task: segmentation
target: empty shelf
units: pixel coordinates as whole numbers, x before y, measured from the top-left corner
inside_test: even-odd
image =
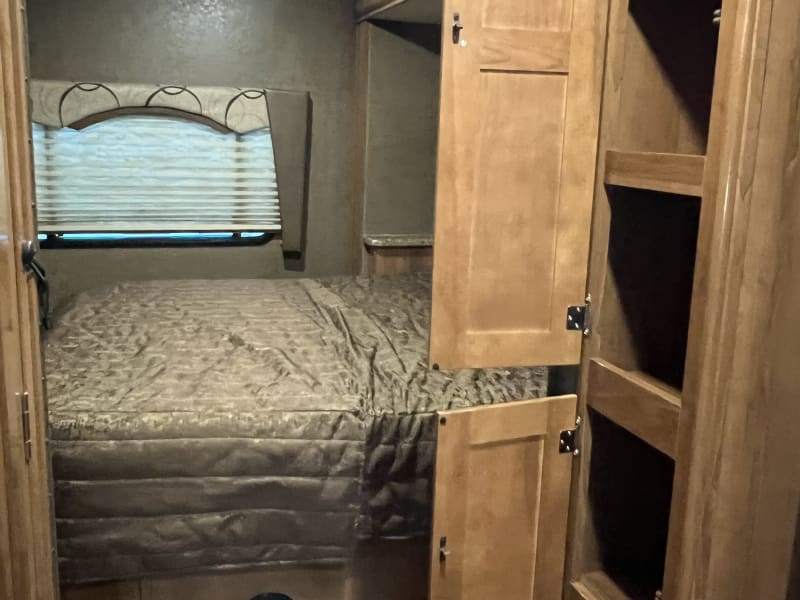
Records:
[[[433,247],[433,234],[422,234],[367,234],[363,236],[363,242],[369,248],[401,248],[424,247]]]
[[[705,163],[705,157],[696,155],[634,152],[607,151],[606,158],[605,183],[613,185],[692,196],[701,196]]]
[[[674,458],[681,399],[679,391],[647,375],[637,372],[627,371],[601,359],[591,359],[589,369],[587,400],[591,407],[665,454]]]
[[[654,594],[646,596],[642,594],[630,594],[621,587],[610,577],[605,573],[601,571],[596,571],[585,574],[578,580],[571,583],[573,594],[571,600],[637,600],[642,599],[651,600],[654,596]]]

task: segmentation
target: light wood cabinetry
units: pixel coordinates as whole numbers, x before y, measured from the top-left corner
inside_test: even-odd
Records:
[[[446,0],[444,11],[430,362],[443,368],[572,364],[580,360],[581,336],[565,328],[567,306],[584,303],[600,102],[605,13],[603,3],[592,0],[556,0],[533,3],[522,0],[465,2]]]
[[[580,344],[579,455],[574,461],[564,595],[569,600],[703,600],[720,598],[784,600],[789,583],[800,494],[799,450],[780,452],[775,435],[787,435],[796,416],[800,379],[790,364],[800,364],[797,323],[782,310],[800,297],[796,267],[800,262],[800,217],[797,170],[800,6],[790,0],[612,0],[574,7],[572,27],[590,23],[605,45],[584,56],[588,64],[602,64],[602,99],[592,211],[586,292],[591,298],[589,336],[571,340]],[[522,345],[513,341],[528,330],[545,331],[557,322],[537,301],[537,291],[558,305],[563,321],[569,303],[555,293],[557,278],[547,279],[536,261],[548,253],[532,243],[559,230],[525,222],[530,210],[544,216],[535,194],[524,194],[511,161],[474,161],[484,143],[499,157],[508,143],[481,138],[492,131],[488,125],[471,135],[472,145],[458,144],[460,102],[449,98],[448,76],[461,82],[471,74],[443,51],[443,113],[436,234],[432,359],[448,366],[512,366],[540,356],[572,358],[569,343],[528,335]],[[534,172],[541,165],[529,155],[545,137],[535,134],[524,95],[508,90],[504,110],[493,106],[529,151],[514,154]],[[516,70],[530,76],[526,60],[538,54],[540,45],[529,38],[522,51],[495,52],[491,46],[498,37],[483,33],[479,56],[520,61]],[[509,182],[498,198],[484,188],[477,195],[459,175],[477,163],[490,170],[493,181]],[[525,30],[528,2],[497,2],[505,16],[516,14],[515,37]],[[544,110],[559,104],[539,93],[536,124],[545,122]],[[478,92],[469,95],[474,123],[484,118]],[[472,563],[495,584],[499,597],[507,582]],[[552,540],[533,540],[539,552],[552,551]],[[519,516],[520,536],[528,535],[527,513]],[[556,66],[559,42],[546,44]],[[491,220],[501,213],[509,217],[508,228]],[[507,532],[487,545],[509,543]],[[432,599],[479,596],[432,594]],[[464,343],[486,334],[485,345]],[[576,255],[584,242],[569,238]],[[461,7],[446,2],[445,16]],[[560,598],[560,594],[533,596],[537,600]],[[545,188],[556,199],[558,185]],[[485,467],[497,475],[505,466]],[[721,28],[713,16],[722,10]]]
[[[451,411],[441,414],[439,421],[436,469],[437,486],[434,510],[435,523],[431,548],[431,598],[465,599],[482,598],[557,598],[563,585],[564,550],[571,476],[570,464],[572,453],[560,451],[559,437],[562,431],[571,429],[576,421],[576,399],[574,395],[511,404]]]
[[[661,153],[625,152],[609,150],[606,155],[605,168],[605,184],[694,196],[700,196],[702,192],[703,174],[705,166],[705,156]]]
[[[24,4],[17,0],[0,1],[0,392],[2,396],[0,414],[0,597],[18,600],[52,600],[55,596],[54,538],[51,507],[46,409],[40,360],[38,303],[35,279],[21,267],[23,242],[36,239],[27,90],[25,19]]]

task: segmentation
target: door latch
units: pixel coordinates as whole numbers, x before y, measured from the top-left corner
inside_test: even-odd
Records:
[[[46,280],[45,272],[41,265],[36,259],[39,249],[38,241],[24,240],[21,245],[21,258],[23,267],[36,277],[38,283]]]
[[[439,543],[439,558],[441,562],[445,561],[451,553],[447,546],[447,536],[441,536]]]
[[[29,393],[26,392],[16,394],[20,401],[24,455],[26,463],[30,463],[32,456],[32,444],[30,420]]]
[[[46,329],[50,329],[49,314],[49,283],[48,283],[45,270],[36,258],[39,250],[39,245],[37,241],[26,240],[21,243],[21,259],[22,265],[25,270],[33,275],[36,281],[39,301],[40,321],[41,325]]]
[[[456,12],[453,16],[454,22],[452,29],[452,34],[453,44],[460,44],[461,31],[465,28],[461,22],[460,13]]]
[[[23,267],[28,268],[33,263],[40,247],[37,242],[30,240],[24,240],[21,245],[21,256]]]

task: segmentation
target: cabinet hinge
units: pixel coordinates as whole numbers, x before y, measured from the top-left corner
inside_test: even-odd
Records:
[[[588,336],[591,332],[590,325],[590,319],[592,298],[591,294],[587,294],[585,298],[585,305],[569,306],[567,312],[566,329],[574,331],[582,331],[584,336]]]
[[[29,396],[28,392],[17,393],[17,395],[20,399],[21,411],[23,446],[26,463],[30,463],[32,456],[32,445],[30,419]]]
[[[563,454],[569,453],[578,456],[580,452],[576,446],[577,432],[581,425],[582,420],[579,415],[576,419],[575,428],[570,430],[564,430],[560,432],[559,441],[559,452]]]

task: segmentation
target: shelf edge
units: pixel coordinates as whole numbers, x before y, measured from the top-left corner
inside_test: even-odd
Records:
[[[681,399],[679,391],[650,377],[643,374],[622,369],[607,361],[595,358],[590,360],[587,390],[587,403],[594,409],[668,456],[674,459]]]
[[[570,586],[573,592],[573,600],[632,600],[630,596],[623,591],[608,575],[601,571],[594,571],[583,575],[576,581],[571,582]]]
[[[705,164],[705,156],[697,155],[638,152],[625,152],[609,150],[606,154],[605,184],[700,197],[702,193]]]

